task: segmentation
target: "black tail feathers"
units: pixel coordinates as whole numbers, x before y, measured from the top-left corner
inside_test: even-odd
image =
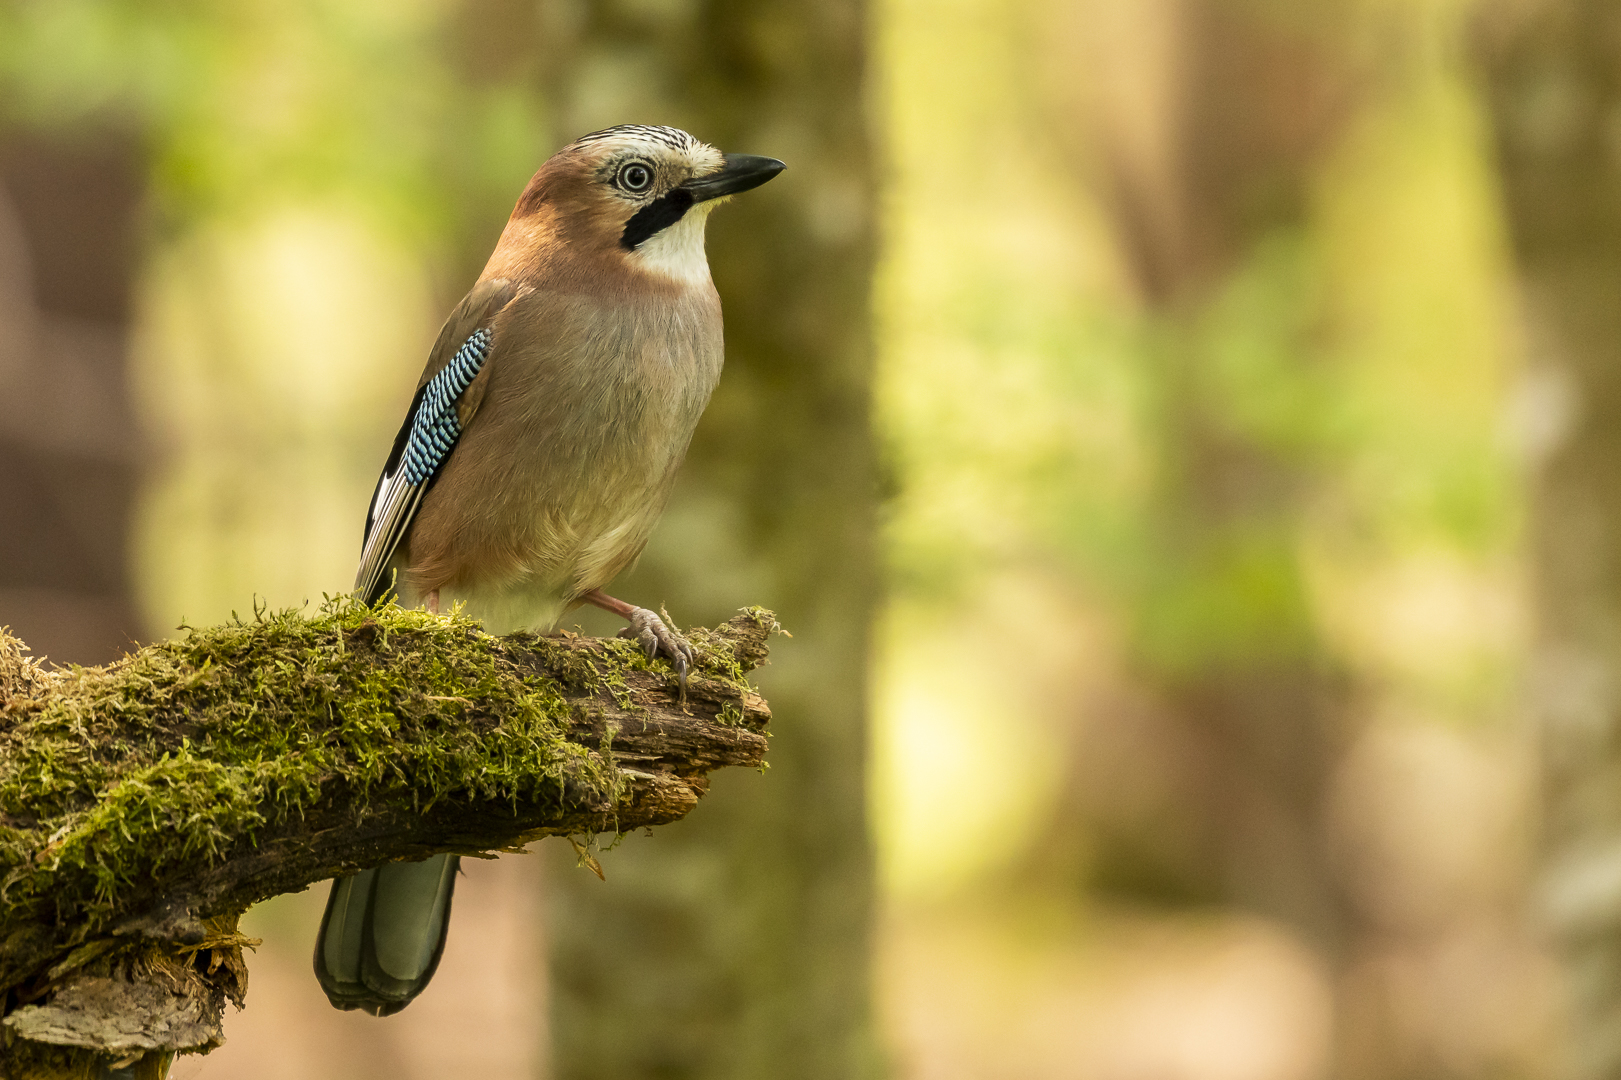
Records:
[[[427,985],[437,968],[445,946],[459,856],[443,855],[412,863],[392,863],[349,877],[334,880],[315,948],[314,964],[316,976],[332,1004],[341,1010],[362,1010],[380,1017],[403,1010]]]

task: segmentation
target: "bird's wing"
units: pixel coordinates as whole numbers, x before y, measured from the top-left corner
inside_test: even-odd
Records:
[[[414,398],[379,479],[368,512],[362,555],[355,582],[355,595],[371,604],[393,586],[388,571],[391,558],[408,532],[424,496],[438,476],[477,409],[489,380],[491,355],[495,341],[494,317],[518,295],[517,285],[501,278],[477,285],[450,316],[432,350]]]

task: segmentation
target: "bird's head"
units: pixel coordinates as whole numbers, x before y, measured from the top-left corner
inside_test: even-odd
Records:
[[[609,263],[679,284],[707,282],[710,277],[702,243],[708,213],[729,196],[760,186],[786,168],[783,162],[767,157],[725,154],[677,128],[623,125],[584,135],[553,155],[534,176],[517,204],[496,257],[506,248],[513,262],[537,269],[554,261],[545,256],[566,252],[570,262]]]

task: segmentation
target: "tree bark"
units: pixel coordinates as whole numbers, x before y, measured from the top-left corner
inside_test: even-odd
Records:
[[[1621,882],[1614,870],[1621,841],[1621,497],[1621,202],[1616,117],[1621,115],[1621,9],[1602,0],[1557,0],[1539,5],[1500,4],[1487,9],[1480,34],[1510,232],[1520,274],[1529,366],[1524,396],[1525,432],[1533,463],[1531,533],[1537,629],[1529,694],[1542,745],[1546,913],[1566,965],[1570,1019],[1566,1075],[1582,1080],[1621,1077]]]
[[[82,1077],[144,1061],[155,1076],[176,1052],[206,1052],[220,1042],[224,1002],[241,1005],[247,982],[236,918],[256,901],[381,863],[451,851],[474,856],[517,849],[542,836],[628,831],[675,821],[693,808],[716,767],[763,765],[770,711],[742,676],[764,661],[775,620],[753,608],[716,629],[688,632],[701,656],[684,695],[666,663],[649,664],[629,641],[568,636],[490,638],[465,619],[342,604],[309,621],[288,614],[204,631],[146,649],[105,668],[48,672],[25,657],[17,640],[0,634],[0,984],[6,1007],[0,1076]]]

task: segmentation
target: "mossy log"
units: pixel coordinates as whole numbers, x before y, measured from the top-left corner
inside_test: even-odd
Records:
[[[247,978],[236,920],[254,902],[376,864],[446,852],[479,855],[514,850],[541,836],[619,832],[675,821],[694,807],[715,767],[764,765],[769,709],[744,676],[764,661],[776,623],[770,612],[751,608],[718,628],[688,632],[699,656],[683,700],[673,672],[662,660],[649,663],[628,640],[523,634],[494,638],[465,618],[338,602],[309,619],[290,612],[196,631],[101,668],[46,670],[0,629],[0,985],[5,1013],[0,1035],[0,1076],[17,1077],[161,1076],[175,1053],[205,1052],[220,1043],[224,1003],[242,1004]]]

